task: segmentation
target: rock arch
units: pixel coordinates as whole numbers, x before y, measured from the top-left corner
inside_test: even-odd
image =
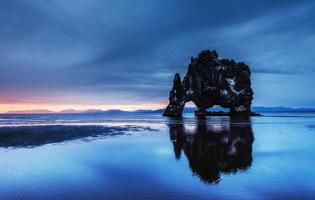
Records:
[[[242,62],[235,62],[234,60],[224,59],[219,59],[216,51],[206,50],[199,53],[197,58],[192,57],[186,75],[182,81],[180,75],[176,72],[173,82],[173,86],[170,92],[169,103],[163,114],[165,116],[172,116],[176,117],[181,116],[186,102],[192,101],[197,106],[196,115],[207,115],[206,109],[210,108],[216,105],[230,109],[230,115],[249,115],[253,114],[251,111],[251,105],[253,98],[253,91],[251,87],[251,78],[250,80],[251,73],[248,65],[247,65]]]

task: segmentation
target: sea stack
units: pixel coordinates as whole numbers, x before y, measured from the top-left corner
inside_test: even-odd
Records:
[[[195,58],[191,57],[191,62],[188,67],[188,71],[182,81],[180,75],[176,72],[174,79],[172,88],[170,92],[169,103],[162,116],[167,116],[178,117],[182,116],[183,108],[187,102],[191,101],[196,105],[197,109],[194,113],[198,116],[207,115],[215,115],[215,113],[207,112],[207,109],[217,105],[223,108],[227,108],[231,111],[223,115],[257,115],[251,112],[251,105],[253,98],[253,91],[251,87],[251,73],[248,65],[242,62],[236,62],[232,59],[220,59],[216,51],[212,50],[204,50]]]

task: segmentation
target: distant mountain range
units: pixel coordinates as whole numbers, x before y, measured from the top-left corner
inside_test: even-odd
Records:
[[[56,112],[49,110],[28,110],[14,111],[10,111],[3,114],[84,114],[88,113],[101,114],[162,114],[164,110],[165,109],[149,110],[144,110],[126,111],[118,109],[105,110],[95,109],[82,110],[66,109],[68,110],[64,110],[57,112]],[[260,113],[265,112],[315,112],[315,108],[301,108],[279,107],[260,107],[256,106],[258,107],[252,107],[252,111]],[[196,110],[195,109],[194,107],[188,107],[184,109],[184,113],[192,113]],[[211,108],[211,111],[228,111],[227,109],[223,109],[219,107],[214,107],[216,108]]]

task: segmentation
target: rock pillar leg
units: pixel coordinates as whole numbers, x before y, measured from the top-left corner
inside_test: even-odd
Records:
[[[185,105],[185,97],[186,93],[182,84],[181,79],[178,73],[176,73],[173,82],[173,87],[171,91],[170,90],[169,104],[166,108],[163,114],[163,116],[179,117],[182,116],[183,109]]]
[[[236,115],[251,114],[251,108],[250,110],[251,106],[249,105],[238,105],[240,106],[235,106],[230,108],[230,112],[232,115]]]
[[[200,108],[198,107],[196,111],[195,109],[195,116],[199,116],[200,117],[206,116],[206,109],[202,108]]]

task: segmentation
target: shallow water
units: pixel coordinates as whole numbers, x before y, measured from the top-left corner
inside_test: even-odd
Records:
[[[0,115],[0,199],[173,199],[315,199],[315,141],[315,114],[309,113],[269,113],[262,117],[243,118],[213,117],[198,119],[189,115],[182,119],[163,118],[158,115],[129,115],[123,116],[85,115]]]

